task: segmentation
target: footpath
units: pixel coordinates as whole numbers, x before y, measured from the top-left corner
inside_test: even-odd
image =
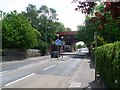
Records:
[[[105,85],[100,83],[102,82],[98,77],[95,81],[95,70],[94,66],[91,61],[89,57],[87,55],[82,62],[80,66],[76,72],[68,82],[67,84],[68,88],[83,88],[83,90],[91,89],[92,90],[94,89],[95,90],[99,88],[102,89],[104,88],[105,90]]]

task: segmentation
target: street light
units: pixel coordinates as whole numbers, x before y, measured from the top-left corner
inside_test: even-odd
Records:
[[[2,47],[2,25],[3,15],[3,11],[0,10],[0,50]]]
[[[62,59],[63,57],[63,39],[64,37],[62,35],[61,39],[62,37]]]
[[[0,20],[2,20],[2,11],[0,9]]]
[[[94,32],[94,36],[95,44],[95,81],[97,79],[97,75],[96,66],[96,56],[97,44],[97,32]]]
[[[46,44],[47,42],[47,37],[48,39],[47,32],[50,27],[47,27],[46,32]]]
[[[47,32],[50,27],[47,27],[45,35],[45,41],[46,47],[47,47],[47,43],[48,39],[47,40],[48,37]],[[46,53],[48,54],[47,48],[46,48]]]
[[[0,30],[2,30],[2,17],[3,13],[0,9]]]

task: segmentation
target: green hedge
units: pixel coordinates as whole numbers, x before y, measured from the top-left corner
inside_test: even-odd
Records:
[[[98,47],[96,53],[96,68],[98,72],[102,78],[105,83],[107,87],[112,88],[120,88],[120,42],[116,42],[114,43],[108,44]]]

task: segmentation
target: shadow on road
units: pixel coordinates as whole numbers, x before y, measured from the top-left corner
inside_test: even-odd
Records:
[[[74,58],[87,59],[91,59],[89,54],[87,53],[83,55],[79,54],[72,55],[71,57]]]
[[[79,55],[75,55],[71,57],[74,58],[78,58],[82,59],[86,57],[85,56]]]

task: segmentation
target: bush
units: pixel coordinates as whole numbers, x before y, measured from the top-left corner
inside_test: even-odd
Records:
[[[120,42],[116,42],[114,43],[113,43],[101,46],[97,48],[96,53],[96,68],[98,72],[102,78],[105,83],[107,87],[112,88],[120,88]]]

